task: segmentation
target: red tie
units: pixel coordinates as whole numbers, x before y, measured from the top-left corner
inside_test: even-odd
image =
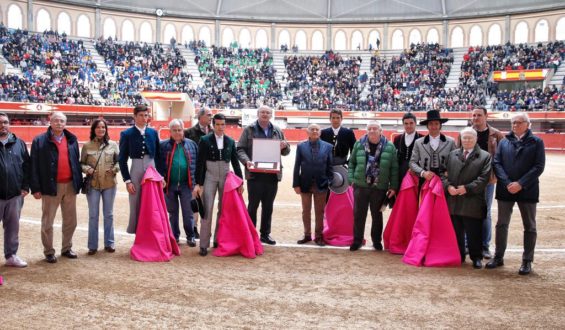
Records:
[[[464,158],[466,161],[468,154],[469,156],[469,151],[464,151]]]

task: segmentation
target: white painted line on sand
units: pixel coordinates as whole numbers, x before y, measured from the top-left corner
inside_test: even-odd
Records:
[[[350,248],[348,246],[342,247],[326,245],[327,246],[321,246],[310,244],[282,243],[278,242],[274,247],[290,248],[309,249],[324,249],[343,250],[347,250]],[[565,248],[536,248],[536,253],[544,253],[565,254]],[[33,218],[21,217],[20,222],[41,226],[41,219]],[[132,240],[135,238],[135,234],[130,234],[124,231],[118,230],[114,230],[114,234],[117,235],[131,238]],[[506,252],[515,253],[522,253],[524,249],[517,247],[507,248]],[[77,230],[88,232],[88,227],[77,226]],[[372,246],[365,246],[360,249],[363,250],[373,250]],[[53,226],[56,228],[61,228],[61,224],[54,224]],[[102,235],[103,231],[104,230],[100,229],[99,231]]]

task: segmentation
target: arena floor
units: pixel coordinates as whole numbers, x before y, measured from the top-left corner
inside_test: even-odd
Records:
[[[87,256],[87,205],[84,196],[78,198],[79,224],[74,237],[74,248],[79,254],[79,260],[59,259],[58,264],[47,264],[43,259],[40,237],[40,202],[28,195],[22,214],[19,255],[30,263],[26,269],[16,269],[0,266],[0,273],[6,281],[0,290],[3,329],[22,328],[289,328],[562,328],[565,324],[565,194],[561,189],[565,182],[565,154],[548,154],[546,170],[541,179],[541,202],[538,207],[538,241],[533,275],[523,277],[517,274],[521,259],[522,231],[519,212],[515,210],[509,238],[509,248],[504,267],[494,270],[473,270],[469,263],[457,268],[418,268],[402,264],[400,256],[366,249],[353,253],[345,248],[307,246],[299,247],[294,243],[302,236],[300,199],[291,188],[294,147],[292,155],[284,158],[285,173],[275,205],[272,236],[280,243],[276,247],[266,246],[264,255],[253,260],[238,257],[219,258],[214,256],[200,257],[197,249],[182,245],[182,255],[167,263],[142,263],[130,260],[129,251],[134,237],[125,233],[127,218],[127,196],[124,184],[120,183],[115,208],[116,254],[101,252],[94,256]],[[58,215],[54,246],[60,250],[60,219]]]

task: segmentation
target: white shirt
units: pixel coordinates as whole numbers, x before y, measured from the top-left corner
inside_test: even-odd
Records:
[[[207,134],[209,133],[208,128],[199,124],[201,131]]]
[[[216,139],[217,145],[219,150],[222,150],[224,147],[224,139],[223,135],[221,136],[217,136],[219,135],[214,134]]]
[[[440,141],[440,137],[441,135],[436,136],[438,137],[434,137],[430,136],[430,145],[431,147],[434,151],[438,149]]]
[[[146,134],[145,133],[146,126],[145,126],[142,128],[141,128],[136,125],[134,125],[140,132],[142,136]]]
[[[405,133],[405,139],[404,139],[406,147],[410,146],[412,143],[415,137],[416,131],[413,131],[415,132],[408,134],[410,133]]]
[[[334,129],[332,125],[332,128],[334,135],[338,135],[339,129],[340,131],[341,126],[336,129],[335,127]]]

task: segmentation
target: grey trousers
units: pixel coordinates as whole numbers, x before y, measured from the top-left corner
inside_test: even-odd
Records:
[[[134,186],[136,191],[134,195],[129,194],[129,199],[130,213],[128,226],[126,231],[131,234],[135,234],[136,230],[140,207],[139,203],[141,195],[141,181],[146,171],[149,166],[155,166],[154,160],[147,155],[146,155],[141,159],[132,159],[132,164],[130,169],[130,173],[131,181]]]
[[[201,219],[200,248],[208,248],[210,244],[211,233],[213,214],[214,203],[216,192],[219,192],[218,209],[216,220],[214,239],[215,241],[218,228],[221,211],[224,185],[227,174],[229,171],[229,163],[222,161],[207,161],[206,164],[207,168],[205,178],[203,191],[203,204],[205,211],[205,217]]]
[[[0,199],[0,219],[3,223],[4,233],[4,254],[6,259],[10,258],[13,255],[17,254],[19,243],[19,223],[21,211],[23,204],[23,198],[20,196],[16,196],[7,200]]]
[[[517,202],[521,215],[524,229],[524,235],[523,240],[524,250],[522,259],[526,261],[533,261],[534,257],[534,253],[537,236],[536,225],[536,203]],[[500,201],[499,199],[498,204],[498,220],[496,226],[496,240],[495,258],[503,258],[507,245],[508,229],[514,205],[516,202]]]

